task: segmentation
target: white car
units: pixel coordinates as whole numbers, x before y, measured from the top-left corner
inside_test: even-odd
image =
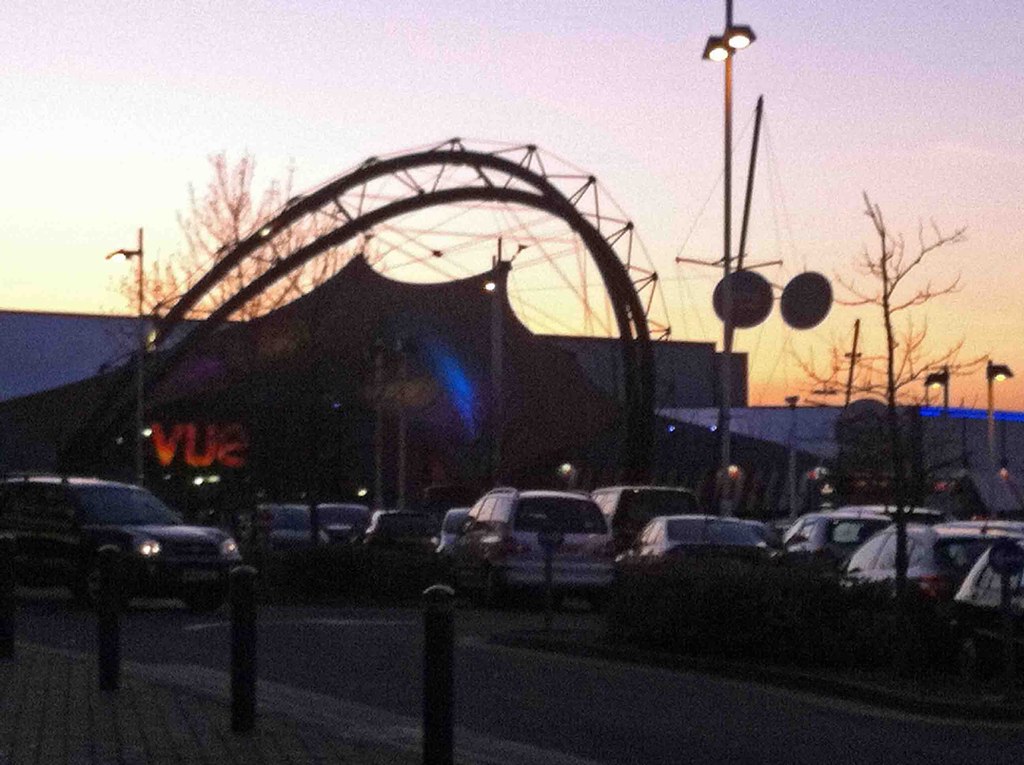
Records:
[[[510,591],[541,590],[545,582],[545,551],[541,543],[541,532],[550,531],[559,534],[562,540],[552,554],[552,579],[554,588],[561,593],[582,594],[596,604],[614,579],[613,543],[608,524],[596,503],[586,494],[556,491],[518,491],[514,489],[495,489],[483,496],[470,510],[463,530],[452,547],[453,575],[457,588],[480,594],[487,603],[494,604]]]

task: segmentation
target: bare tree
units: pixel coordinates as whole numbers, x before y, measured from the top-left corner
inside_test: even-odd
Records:
[[[185,242],[182,251],[165,260],[152,259],[147,267],[144,301],[147,314],[160,315],[229,252],[230,248],[268,219],[293,197],[294,167],[289,167],[283,181],[272,181],[259,192],[255,190],[256,160],[249,152],[232,162],[224,152],[208,156],[211,175],[204,192],[200,194],[192,184],[188,188],[188,209],[176,216]],[[284,257],[324,233],[313,221],[308,220],[279,231],[261,248],[230,271],[190,312],[191,318],[203,318]],[[331,277],[347,260],[346,253],[333,248],[293,272],[241,308],[233,318],[248,319],[264,314],[306,293]],[[137,284],[134,276],[126,274],[119,287],[121,294],[133,301]]]
[[[836,301],[847,306],[877,308],[886,342],[882,353],[849,355],[841,347],[832,347],[828,367],[821,373],[812,360],[799,362],[816,388],[846,386],[843,377],[849,364],[854,364],[852,392],[882,401],[885,405],[884,430],[884,453],[891,476],[892,500],[897,531],[896,584],[898,599],[902,604],[906,596],[907,551],[906,520],[914,486],[908,475],[909,464],[907,422],[900,412],[900,405],[919,402],[923,379],[927,372],[945,368],[951,376],[976,370],[984,358],[959,361],[963,339],[938,352],[929,352],[927,322],[914,322],[913,310],[959,290],[959,275],[936,286],[931,280],[920,287],[910,286],[910,277],[932,256],[942,249],[962,243],[966,238],[966,227],[959,227],[945,234],[934,222],[928,228],[919,224],[916,243],[909,249],[903,235],[890,232],[880,207],[864,192],[865,214],[872,223],[878,249],[865,248],[855,267],[861,279],[837,276],[836,281],[848,295],[847,299]]]

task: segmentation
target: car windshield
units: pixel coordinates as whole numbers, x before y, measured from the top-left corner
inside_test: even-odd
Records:
[[[317,509],[319,524],[324,525],[366,525],[369,520],[369,511],[367,507],[356,505],[320,505]]]
[[[455,533],[460,527],[468,515],[468,510],[463,511],[451,511],[446,514],[443,523],[443,531],[446,533]]]
[[[829,542],[841,545],[853,545],[858,546],[865,541],[876,532],[888,526],[890,522],[886,519],[858,519],[832,519],[829,524]]]
[[[631,518],[643,518],[647,520],[657,516],[693,514],[699,512],[696,497],[689,492],[666,489],[636,489],[624,491],[620,499],[618,511]]]
[[[94,487],[78,487],[75,492],[81,514],[81,519],[84,524],[101,525],[178,525],[182,523],[181,517],[146,490],[134,487],[123,486],[96,486]]]
[[[603,534],[607,532],[607,526],[598,506],[591,500],[584,498],[579,499],[563,497],[527,497],[520,500],[516,514],[514,527],[517,531],[538,532],[551,525],[564,533]]]
[[[983,537],[973,537],[969,538],[947,538],[937,541],[934,548],[936,561],[941,568],[951,569],[961,576],[966,574],[985,550],[989,548],[996,539]]]
[[[760,534],[750,525],[744,523],[723,521],[713,519],[687,518],[685,519],[672,519],[667,522],[668,539],[673,542],[696,544],[710,544],[748,546],[757,546],[765,543]]]
[[[272,509],[272,517],[271,528],[275,530],[307,530],[311,527],[307,508],[303,506],[283,506]]]

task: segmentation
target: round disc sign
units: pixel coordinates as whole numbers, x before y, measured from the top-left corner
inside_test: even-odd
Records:
[[[751,328],[763,322],[769,315],[773,302],[773,295],[770,283],[763,277],[752,271],[745,270],[733,272],[718,282],[712,296],[714,310],[720,319],[724,321],[725,315],[724,283],[728,281],[731,294],[732,308],[732,322],[736,328],[745,329]]]
[[[991,548],[989,555],[989,562],[993,570],[1001,576],[1011,576],[1016,574],[1024,568],[1024,550],[1014,541],[1006,537],[995,542]]]

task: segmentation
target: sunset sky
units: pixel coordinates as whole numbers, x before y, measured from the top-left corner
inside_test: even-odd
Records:
[[[145,226],[147,257],[171,258],[182,247],[175,215],[187,206],[187,184],[205,185],[211,153],[255,154],[260,179],[278,178],[294,163],[298,188],[313,187],[367,158],[458,136],[538,145],[593,173],[634,222],[660,275],[676,339],[717,340],[721,331],[709,307],[715,270],[675,263],[676,256],[711,259],[721,256],[722,65],[700,60],[706,37],[723,30],[724,2],[519,2],[487,0],[348,2],[223,0],[218,3],[14,2],[5,5],[0,124],[0,309],[110,313],[130,310],[114,288],[120,266],[102,257],[113,248],[133,246],[137,227]],[[874,244],[861,193],[880,204],[891,226],[915,247],[918,223],[933,220],[945,231],[967,226],[967,242],[935,254],[918,284],[961,278],[962,290],[921,310],[936,351],[964,337],[963,359],[988,355],[1019,373],[999,389],[998,407],[1024,409],[1024,319],[1019,296],[1024,277],[1024,46],[1020,46],[1024,13],[1018,3],[866,0],[857,3],[735,0],[735,20],[753,26],[759,40],[736,57],[734,206],[739,219],[755,99],[766,96],[766,128],[755,190],[749,250],[753,259],[786,261],[762,273],[777,285],[805,269],[849,276],[856,256]],[[806,384],[791,354],[824,358],[832,342],[849,342],[854,317],[863,316],[868,353],[878,346],[877,316],[838,307],[822,325],[809,333],[791,333],[774,315],[763,327],[739,333],[738,348],[750,352],[752,404],[779,404]],[[952,402],[985,406],[984,376],[953,382]]]

